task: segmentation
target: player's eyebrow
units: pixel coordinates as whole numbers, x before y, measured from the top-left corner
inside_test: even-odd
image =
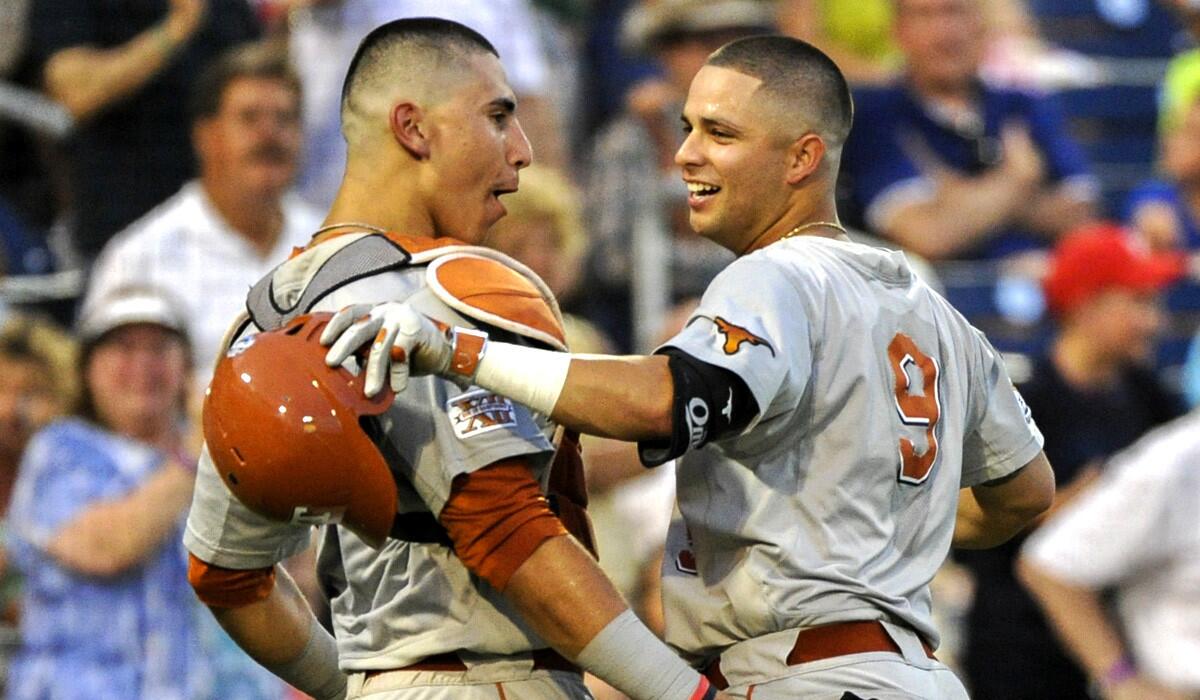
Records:
[[[705,129],[718,128],[736,135],[741,134],[743,130],[739,127],[725,120],[708,117],[700,117],[698,121],[701,127]],[[682,118],[685,124],[692,125],[685,115]]]
[[[494,109],[499,109],[508,114],[512,114],[515,113],[517,105],[515,99],[508,97],[501,97],[495,99],[488,103],[487,107],[489,110]]]

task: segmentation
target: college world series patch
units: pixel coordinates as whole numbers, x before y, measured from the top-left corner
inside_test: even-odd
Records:
[[[517,417],[513,403],[509,399],[483,389],[476,389],[450,399],[447,403],[447,413],[457,437],[464,440],[495,430],[517,426]]]

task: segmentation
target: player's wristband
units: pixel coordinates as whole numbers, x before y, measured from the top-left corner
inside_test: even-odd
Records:
[[[716,693],[707,680],[690,667],[653,634],[629,609],[615,618],[598,633],[579,654],[576,661],[590,672],[632,698],[651,700],[712,700]]]
[[[310,627],[310,636],[304,649],[298,657],[287,663],[273,665],[263,664],[267,669],[296,688],[318,700],[342,700],[346,697],[347,687],[347,677],[340,671],[335,639],[320,624],[313,616]]]
[[[473,384],[510,398],[534,411],[549,416],[553,410],[563,389],[572,356],[568,353],[551,351],[492,341],[479,345],[477,360],[461,359],[461,365],[474,368]],[[459,343],[455,342],[455,358],[460,356]]]

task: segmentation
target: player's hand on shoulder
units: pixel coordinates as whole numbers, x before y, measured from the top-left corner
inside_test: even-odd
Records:
[[[341,365],[351,356],[365,350],[367,354],[365,368],[366,375],[364,390],[368,397],[378,394],[387,379],[393,391],[401,392],[407,384],[409,375],[439,374],[445,372],[452,358],[453,350],[446,326],[421,314],[404,302],[386,302],[377,304],[355,304],[342,309],[330,319],[320,338],[320,344],[330,346],[325,362],[331,366]]]

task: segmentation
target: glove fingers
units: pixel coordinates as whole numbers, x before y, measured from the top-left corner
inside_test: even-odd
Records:
[[[356,321],[369,314],[371,307],[366,304],[353,304],[343,308],[334,314],[323,330],[319,340],[321,345],[330,345],[342,332]]]
[[[370,398],[378,393],[383,387],[385,380],[390,378],[392,348],[396,340],[398,329],[394,324],[382,322],[376,333],[366,360],[365,394]]]
[[[372,341],[384,321],[380,318],[368,318],[349,326],[337,339],[326,355],[326,363],[331,366],[336,366],[340,365],[361,347]]]

